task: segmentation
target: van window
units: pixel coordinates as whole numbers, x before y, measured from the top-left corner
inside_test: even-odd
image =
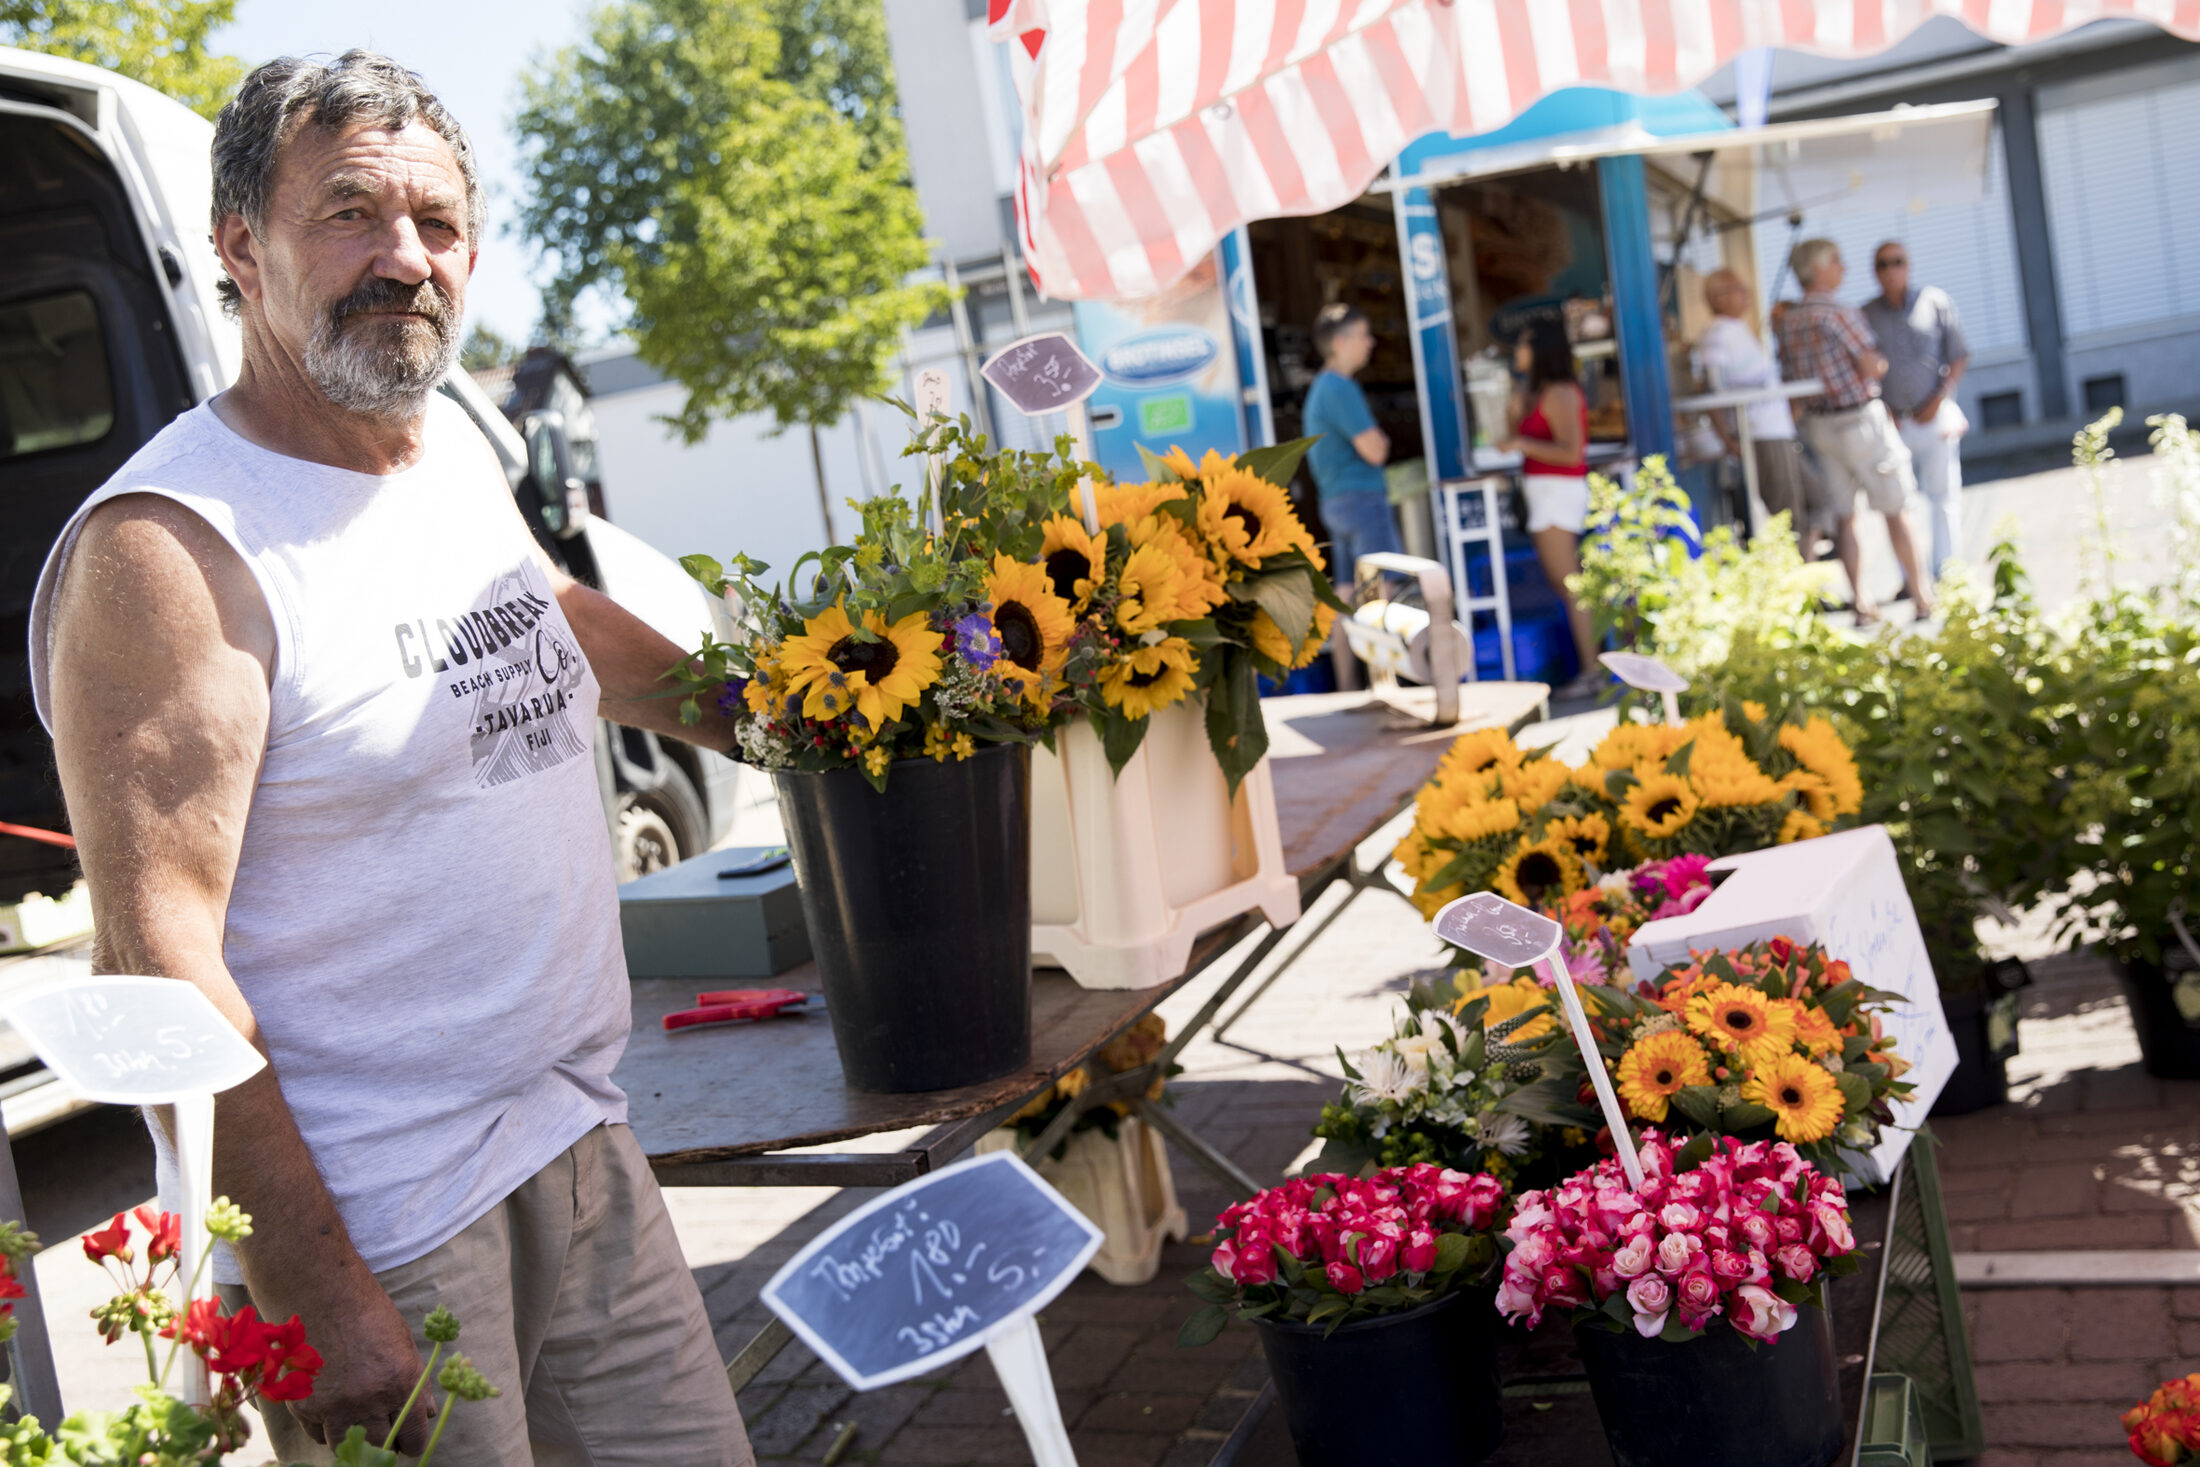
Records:
[[[108,434],[116,421],[113,385],[96,305],[88,291],[74,290],[0,304],[0,459],[96,442]]]

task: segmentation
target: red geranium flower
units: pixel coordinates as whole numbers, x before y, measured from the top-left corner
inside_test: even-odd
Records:
[[[109,1227],[88,1233],[83,1240],[84,1253],[92,1262],[99,1263],[112,1256],[127,1265],[133,1261],[135,1255],[129,1245],[129,1229],[123,1213],[118,1211]]]
[[[142,1205],[134,1209],[134,1215],[150,1236],[148,1247],[148,1261],[158,1263],[174,1257],[180,1252],[180,1215],[167,1212],[157,1212],[151,1205]]]

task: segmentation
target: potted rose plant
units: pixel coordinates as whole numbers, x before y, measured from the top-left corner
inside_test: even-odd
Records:
[[[1496,1179],[1426,1164],[1383,1170],[1366,1179],[1324,1175],[1288,1181],[1222,1213],[1212,1263],[1188,1284],[1206,1303],[1180,1331],[1179,1344],[1205,1344],[1225,1328],[1230,1308],[1255,1323],[1303,1467],[1385,1467],[1406,1461],[1428,1466],[1477,1463],[1496,1449],[1503,1436],[1489,1289],[1500,1251],[1493,1230],[1505,1209],[1505,1188]]]
[[[1523,1193],[1505,1235],[1510,1244],[1496,1305],[1509,1320],[1532,1327],[1553,1309],[1569,1313],[1612,1456],[1618,1467],[1825,1467],[1840,1449],[1843,1425],[1824,1295],[1825,1278],[1855,1269],[1854,1242],[1844,1192],[1787,1143],[1731,1139],[1677,1149],[1652,1130],[1639,1143],[1645,1186],[1634,1191],[1616,1159],[1606,1159],[1547,1192]]]

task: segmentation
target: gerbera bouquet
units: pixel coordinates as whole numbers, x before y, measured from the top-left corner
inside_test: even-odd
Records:
[[[1366,1179],[1327,1175],[1291,1180],[1226,1209],[1218,1220],[1218,1240],[1210,1265],[1187,1283],[1206,1304],[1180,1329],[1179,1345],[1205,1344],[1227,1324],[1226,1305],[1246,1319],[1272,1318],[1335,1327],[1363,1318],[1408,1310],[1490,1277],[1500,1252],[1493,1230],[1503,1213],[1507,1191],[1497,1179],[1424,1164],[1383,1170]]]
[[[1717,857],[1825,834],[1859,811],[1862,789],[1854,759],[1825,717],[1774,719],[1756,703],[1735,703],[1680,725],[1623,723],[1609,733],[1580,768],[1521,751],[1503,730],[1477,730],[1459,738],[1416,798],[1415,825],[1394,853],[1415,882],[1413,901],[1429,917],[1458,896],[1486,889],[1529,907],[1555,906],[1615,871],[1685,855]]]
[[[2148,1400],[2133,1407],[2120,1418],[2134,1455],[2154,1467],[2171,1467],[2200,1458],[2200,1372],[2163,1382]]]
[[[1633,1191],[1618,1160],[1608,1157],[1551,1190],[1523,1193],[1505,1235],[1510,1243],[1496,1307],[1514,1323],[1536,1326],[1547,1309],[1569,1309],[1578,1324],[1676,1342],[1694,1339],[1724,1321],[1752,1345],[1771,1342],[1798,1321],[1800,1307],[1823,1307],[1823,1279],[1855,1271],[1855,1242],[1843,1189],[1787,1143],[1704,1138],[1680,1148],[1653,1130],[1639,1142],[1644,1188]]]
[[[735,719],[739,757],[763,769],[823,770],[855,765],[880,789],[895,759],[968,759],[979,743],[1031,741],[1049,728],[1066,702],[1074,615],[1041,562],[1051,524],[1069,504],[1086,466],[1068,455],[1066,439],[1051,455],[988,451],[958,425],[935,424],[910,447],[941,457],[937,534],[910,501],[890,494],[860,503],[862,527],[854,543],[803,556],[783,586],[760,581],[770,567],[738,554],[729,567],[706,556],[686,556],[681,563],[712,592],[738,601],[736,637],[728,643],[708,637],[696,657],[671,673],[686,688],[689,720],[706,697]]]
[[[1704,1132],[1775,1138],[1795,1145],[1814,1164],[1834,1168],[1842,1148],[1865,1150],[1876,1144],[1880,1126],[1893,1122],[1890,1103],[1913,1088],[1899,1077],[1909,1066],[1882,1031],[1880,1016],[1899,996],[1866,986],[1821,948],[1777,937],[1736,951],[1699,953],[1632,992],[1615,986],[1592,990],[1589,997],[1622,1103],[1635,1120]]]
[[[1506,1178],[1537,1167],[1555,1137],[1570,1133],[1576,1146],[1585,1146],[1596,1123],[1593,1110],[1577,1098],[1582,1073],[1578,1053],[1556,1021],[1542,989],[1506,984],[1461,991],[1444,983],[1416,986],[1395,1021],[1395,1034],[1351,1059],[1337,1052],[1348,1080],[1338,1102],[1326,1106],[1313,1134],[1328,1143],[1313,1165],[1321,1171],[1353,1173],[1427,1162]]]
[[[1075,706],[1088,714],[1117,772],[1141,745],[1152,713],[1202,694],[1209,742],[1233,789],[1267,751],[1267,736],[1259,706],[1259,676],[1279,680],[1316,657],[1343,605],[1325,575],[1322,556],[1291,506],[1285,486],[1312,439],[1226,458],[1211,451],[1199,466],[1180,450],[1149,459],[1150,483],[1095,486],[1099,528],[1092,531],[1073,507],[1047,516],[1038,553],[1049,587],[1075,620],[1066,684]]]

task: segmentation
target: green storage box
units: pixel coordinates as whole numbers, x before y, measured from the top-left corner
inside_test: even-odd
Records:
[[[1861,1436],[1856,1459],[1857,1467],[1930,1467],[1933,1457],[1925,1423],[1923,1401],[1909,1377],[1895,1373],[1874,1373],[1868,1382]]]
[[[756,849],[733,849],[707,853],[633,881],[619,889],[624,948],[630,978],[692,978],[700,980],[771,978],[810,959],[811,950],[791,863],[752,875],[724,876],[723,872],[743,868],[766,853]]]

